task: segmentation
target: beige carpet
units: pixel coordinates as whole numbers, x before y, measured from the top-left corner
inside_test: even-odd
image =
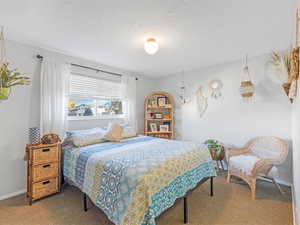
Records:
[[[246,185],[233,183],[227,184],[224,177],[219,177],[215,179],[215,197],[209,197],[209,187],[208,183],[201,186],[188,196],[190,215],[190,220],[189,224],[194,225],[292,225],[292,208],[290,192],[289,188],[283,188],[287,192],[283,197],[272,184],[265,182],[259,182],[257,189],[257,200],[253,201],[250,198],[250,191]],[[44,199],[36,202],[31,206],[26,205],[24,195],[19,196],[6,200],[0,201],[0,225],[99,225],[110,224],[104,215],[95,207],[90,205],[88,212],[84,212],[82,208],[82,195],[76,188],[67,186],[62,193]],[[176,205],[157,219],[157,225],[183,225],[183,212],[182,208],[183,202],[179,201]]]

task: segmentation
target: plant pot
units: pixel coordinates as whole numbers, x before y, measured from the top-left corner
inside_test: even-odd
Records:
[[[286,83],[282,84],[282,86],[287,96],[289,95],[289,92],[291,84],[289,83]]]
[[[10,92],[11,89],[10,88],[0,87],[0,100],[4,100],[8,99]]]
[[[282,86],[287,96],[289,96],[290,86],[291,88],[291,83],[286,83],[282,84]],[[293,103],[293,99],[290,99],[290,102]]]

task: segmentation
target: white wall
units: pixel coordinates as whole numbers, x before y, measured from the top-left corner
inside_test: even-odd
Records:
[[[249,65],[251,76],[255,85],[255,97],[251,103],[244,103],[239,93],[239,89],[241,78],[241,73],[242,61],[219,65],[190,72],[185,72],[185,79],[191,100],[188,104],[181,106],[178,103],[176,111],[177,115],[176,126],[176,130],[178,138],[182,136],[184,140],[203,141],[209,138],[214,138],[226,143],[241,147],[250,139],[257,136],[272,135],[281,137],[291,142],[291,105],[288,100],[279,84],[275,83],[272,79],[266,64],[268,56],[264,55],[250,59]],[[208,101],[208,109],[201,119],[199,115],[196,104],[195,92],[200,85],[208,87],[208,82],[214,79],[219,79],[223,82],[222,97],[217,100],[210,98]],[[181,75],[171,76],[159,80],[160,89],[171,92],[178,100]],[[280,176],[280,180],[287,183],[291,183],[292,179],[291,170],[292,166],[291,153],[285,164],[279,168]]]
[[[0,191],[0,199],[10,196],[12,194],[21,192],[26,189],[26,163],[24,160],[25,146],[28,142],[28,130],[30,127],[39,126],[40,107],[39,96],[40,80],[39,78],[40,64],[36,57],[37,54],[59,58],[66,61],[90,66],[99,67],[112,71],[122,73],[129,74],[129,72],[103,66],[96,63],[53,52],[40,49],[14,42],[7,41],[7,51],[8,59],[12,66],[17,68],[31,78],[31,86],[18,86],[13,89],[8,100],[0,102]],[[81,129],[99,126],[105,126],[110,120],[90,120],[88,121],[71,121],[69,124],[69,129]],[[143,100],[146,92],[153,83],[150,79],[139,77],[137,93],[137,104],[139,108],[143,104]],[[142,131],[143,121],[143,110],[139,109],[138,114],[139,130]]]
[[[153,91],[157,84],[157,82],[156,80],[143,78],[143,80],[141,79],[140,78],[137,82],[137,106],[136,104],[137,110],[137,115],[138,131],[140,134],[144,134],[144,102],[145,98],[149,93]]]
[[[28,87],[16,86],[12,91],[9,100],[0,102],[0,177],[1,181],[0,186],[0,197],[15,192],[21,191],[25,189],[26,173],[25,161],[23,160],[25,151],[25,144],[28,143],[28,128],[39,124],[39,79],[38,75],[39,65],[34,57],[35,53],[33,48],[8,42],[7,50],[8,58],[12,66],[17,68],[31,78],[32,84]]]

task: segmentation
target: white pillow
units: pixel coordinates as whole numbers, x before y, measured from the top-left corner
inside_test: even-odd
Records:
[[[101,143],[106,141],[104,137],[105,135],[105,131],[100,129],[97,129],[93,130],[88,131],[90,132],[84,133],[77,133],[72,135],[73,144],[78,147],[80,147],[94,144]]]

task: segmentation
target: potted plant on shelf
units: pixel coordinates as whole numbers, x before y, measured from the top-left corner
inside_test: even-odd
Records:
[[[30,83],[29,77],[23,76],[25,75],[17,71],[17,69],[9,69],[9,63],[3,63],[0,68],[0,100],[6,100],[8,97],[10,93],[12,87],[18,85],[29,85]]]

